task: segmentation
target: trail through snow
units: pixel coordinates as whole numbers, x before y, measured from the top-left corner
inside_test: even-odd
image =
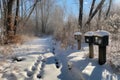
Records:
[[[12,73],[14,73],[14,76],[9,76],[8,77],[8,73],[3,75],[2,76],[3,80],[13,80],[13,77],[17,80],[120,80],[120,75],[118,75],[114,74],[111,68],[108,64],[102,65],[102,66],[98,64],[97,59],[98,58],[90,59],[86,56],[88,53],[88,48],[87,46],[83,44],[83,50],[79,51],[75,49],[73,49],[73,50],[69,48],[65,50],[61,49],[59,43],[55,45],[53,43],[52,37],[47,37],[45,38],[38,38],[28,42],[20,46],[14,48],[14,54],[18,55],[16,56],[24,57],[25,59],[25,60],[20,62],[16,62],[12,63],[12,67],[16,67],[20,70],[17,72],[16,73],[13,69]],[[53,50],[55,48],[54,54],[53,55]]]

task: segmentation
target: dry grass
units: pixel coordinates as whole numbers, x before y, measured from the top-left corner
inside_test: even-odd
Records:
[[[31,35],[32,36],[24,35],[16,35],[12,36],[7,36],[7,39],[6,37],[4,41],[6,41],[5,44],[22,44],[27,41],[29,41],[35,38],[35,36]]]
[[[6,46],[1,46],[0,52],[1,60],[6,61],[8,57],[12,55],[13,51],[13,48],[9,45],[4,45]]]
[[[20,35],[6,35],[3,40],[4,40],[4,43],[2,44],[11,44],[22,43],[22,39]]]
[[[21,35],[21,40],[22,38],[23,43],[27,41],[34,40],[32,39],[38,38],[33,35]]]
[[[120,73],[120,53],[119,55],[120,51],[120,44],[119,46],[120,41],[120,37],[119,34],[120,36],[119,32],[115,34],[113,32],[112,35],[110,37],[109,45],[107,49],[107,60],[108,62],[111,66],[115,72]]]

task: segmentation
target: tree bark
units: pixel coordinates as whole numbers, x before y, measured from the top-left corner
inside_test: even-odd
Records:
[[[7,2],[4,0],[2,0],[3,8],[3,13],[4,19],[3,17],[4,21],[4,27],[7,28],[6,26],[7,22]]]
[[[93,0],[92,3],[89,15],[89,18],[91,16],[93,11],[96,0]]]
[[[109,17],[110,8],[111,10],[112,0],[110,0],[109,3],[108,9],[106,13],[105,19],[107,19],[108,15]]]
[[[80,28],[78,29],[82,28],[82,24],[83,12],[83,0],[79,0],[79,6],[80,4],[79,11],[79,20],[78,20]]]
[[[13,18],[12,13],[12,9],[14,0],[9,0],[8,2],[8,6],[7,19],[7,25],[6,23],[7,27],[6,25],[7,29],[7,33],[9,36],[9,32],[10,32],[14,30],[14,27],[12,21],[12,16]]]
[[[16,35],[16,31],[18,23],[19,10],[19,0],[17,0],[16,7],[16,12],[14,24],[14,35]]]

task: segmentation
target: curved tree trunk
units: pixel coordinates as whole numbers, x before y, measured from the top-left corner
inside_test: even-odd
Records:
[[[89,26],[90,28],[90,23],[93,18],[102,7],[105,1],[106,0],[101,0],[99,4],[98,4],[96,8],[89,17],[86,23],[85,22],[85,26]]]

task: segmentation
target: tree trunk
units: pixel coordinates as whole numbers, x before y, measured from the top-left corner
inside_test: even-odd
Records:
[[[36,30],[35,35],[38,35],[39,34],[38,21],[38,7],[37,4],[35,10],[36,8],[36,20],[35,18],[36,22]]]
[[[2,0],[3,8],[3,13],[4,19],[3,17],[4,21],[3,19],[4,23],[4,27],[7,28],[6,26],[7,22],[7,2],[4,0]]]
[[[79,0],[80,7],[79,8],[79,19],[78,23],[79,21],[79,27],[80,25],[79,29],[79,31],[81,27],[82,29],[82,24],[83,12],[83,0]]]
[[[111,10],[112,0],[110,0],[109,3],[108,9],[106,13],[105,19],[107,19],[108,15],[109,17],[110,8]]]
[[[89,15],[89,18],[91,16],[93,11],[96,0],[93,0],[92,3]]]
[[[41,31],[44,35],[45,31],[45,5],[46,1],[42,1],[44,2],[40,2],[42,3],[41,6],[41,27],[42,29],[41,30],[43,31]]]
[[[7,33],[9,36],[9,31],[13,31],[14,30],[12,20],[12,16],[13,18],[12,13],[12,8],[14,0],[9,0],[8,3],[8,7],[7,20]]]
[[[102,7],[99,11],[97,23],[97,28],[98,30],[102,28],[100,26],[101,22],[101,17]]]
[[[6,34],[7,39],[5,43],[13,42],[12,41],[12,39],[14,35],[14,26],[12,20],[13,16],[12,15],[12,9],[14,0],[9,0],[7,4],[7,9],[8,7],[7,14],[6,26],[6,30],[7,36]]]
[[[18,23],[19,10],[19,0],[17,0],[16,7],[16,12],[14,24],[14,35],[16,35],[16,31]]]
[[[91,8],[89,13],[89,17],[92,15],[95,4],[96,0],[93,0],[92,3]],[[90,23],[88,24],[89,30],[91,30],[90,27],[91,29],[91,24]]]
[[[38,1],[39,0],[36,0],[34,3],[32,8],[29,14],[25,20],[25,23],[24,21],[23,25],[24,27],[26,23],[29,19],[36,6]]]

